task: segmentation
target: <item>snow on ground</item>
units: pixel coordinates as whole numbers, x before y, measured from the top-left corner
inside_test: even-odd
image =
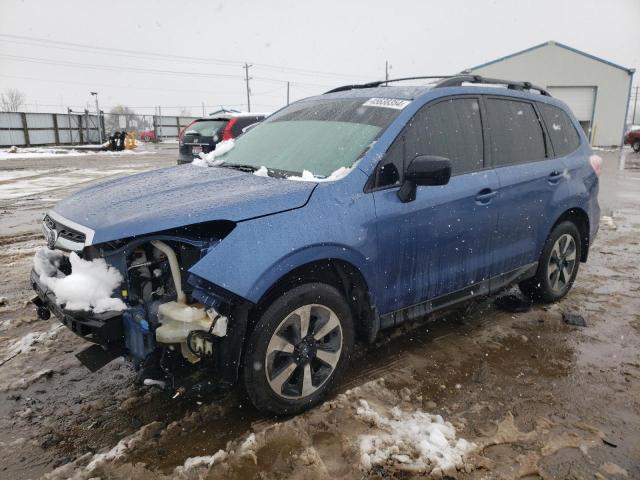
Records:
[[[67,276],[58,277],[51,275],[53,267],[46,265],[46,259],[52,258],[53,262],[59,261],[59,258],[48,253],[50,249],[42,248],[34,258],[34,269],[40,276],[40,281],[53,292],[59,305],[64,305],[67,310],[91,310],[97,313],[109,311],[120,311],[126,309],[124,302],[119,298],[112,298],[113,291],[119,287],[123,280],[122,276],[118,270],[108,265],[102,257],[89,261],[81,259],[74,251],[69,256],[72,273]]]
[[[434,474],[445,473],[453,473],[464,466],[463,459],[466,454],[474,449],[475,445],[463,439],[457,439],[454,427],[449,423],[444,421],[440,415],[433,415],[420,411],[406,412],[397,407],[390,408],[389,417],[375,408],[362,398],[355,413],[378,431],[373,434],[360,435],[361,464],[365,470],[370,470],[374,467],[394,463],[402,464],[412,470],[423,471],[430,471]]]
[[[141,148],[133,150],[113,151],[102,151],[84,150],[66,149],[51,147],[27,147],[29,148],[4,149],[0,149],[0,160],[24,159],[45,158],[51,158],[63,155],[71,157],[75,156],[98,155],[125,156],[138,155],[154,153],[152,150],[148,150]],[[99,144],[94,147],[98,148]],[[92,147],[90,144],[88,147]]]
[[[112,169],[108,170],[84,169],[69,171],[64,171],[57,175],[47,175],[38,170],[27,170],[19,173],[11,171],[4,174],[7,181],[0,183],[0,200],[7,200],[41,193],[109,176],[121,174],[133,174],[139,170],[128,168],[130,169]]]
[[[34,176],[46,173],[48,170],[9,170],[7,171],[0,171],[0,182],[4,182],[13,181],[20,178]]]
[[[31,332],[25,335],[9,346],[6,351],[4,358],[6,359],[10,358],[19,353],[23,353],[28,351],[36,344],[40,344],[55,335],[57,331],[64,327],[60,324],[54,324],[50,329],[43,332]]]

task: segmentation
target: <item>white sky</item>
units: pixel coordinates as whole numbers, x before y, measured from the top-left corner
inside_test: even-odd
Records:
[[[286,80],[291,81],[291,100],[316,94],[338,85],[384,78],[385,59],[392,65],[391,77],[453,73],[549,40],[555,40],[630,68],[640,69],[640,0],[544,0],[370,1],[325,0],[321,1],[247,0],[219,1],[173,1],[0,0],[0,92],[12,86],[25,92],[29,110],[57,111],[94,105],[89,91],[98,91],[102,110],[118,104],[128,105],[140,113],[152,113],[155,105],[163,105],[163,113],[174,114],[184,105],[197,115],[202,112],[201,102],[206,102],[208,112],[221,105],[246,108],[243,62],[256,64],[250,69],[253,111],[273,111],[286,101]],[[147,55],[89,50],[78,45],[143,52]],[[171,73],[135,71],[131,69],[158,70]],[[187,60],[185,56],[206,60]]]

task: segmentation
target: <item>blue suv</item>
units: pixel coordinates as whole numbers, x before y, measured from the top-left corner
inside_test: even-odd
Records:
[[[300,412],[319,402],[347,367],[355,341],[372,342],[378,332],[474,297],[492,294],[515,284],[528,296],[542,302],[558,301],[568,293],[595,237],[599,222],[598,187],[601,159],[594,155],[578,123],[566,105],[532,84],[464,75],[445,78],[421,87],[390,86],[385,82],[346,86],[286,106],[236,140],[232,148],[205,167],[193,165],[152,171],[97,184],[66,198],[47,213],[43,225],[50,249],[50,268],[35,268],[31,277],[40,316],[47,318],[51,310],[72,331],[101,346],[102,355],[127,355],[140,371],[139,380],[159,378],[173,394],[223,390],[240,380],[257,408],[277,415]],[[74,276],[67,252],[89,261],[102,261],[119,272],[122,281],[112,293],[123,305],[112,311],[69,310],[49,285],[47,276]]]

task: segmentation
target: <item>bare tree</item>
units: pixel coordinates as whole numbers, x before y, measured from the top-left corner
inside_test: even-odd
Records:
[[[144,127],[144,123],[143,119],[127,106],[119,105],[112,108],[106,116],[105,122],[106,126],[106,131],[112,133],[118,130],[124,130],[128,131]]]
[[[26,97],[22,92],[18,90],[13,88],[8,88],[4,93],[0,94],[0,110],[7,112],[18,112],[23,105],[25,101]]]
[[[185,117],[191,116],[191,111],[189,107],[184,106],[179,108],[178,116]]]

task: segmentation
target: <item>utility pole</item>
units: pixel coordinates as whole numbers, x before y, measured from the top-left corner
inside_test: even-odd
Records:
[[[101,144],[104,142],[103,138],[102,125],[98,101],[98,92],[90,92],[91,95],[95,97],[96,110],[98,126],[99,142]]]
[[[385,61],[385,86],[388,86],[389,75],[388,72],[389,68],[388,61]]]
[[[286,104],[289,105],[290,101],[290,83],[291,82],[287,81],[286,99]]]
[[[635,87],[634,106],[633,111],[632,122],[631,122],[634,126],[636,123],[636,107],[637,107],[639,91],[640,87],[638,86]]]
[[[245,63],[244,67],[245,71],[246,92],[247,98],[247,109],[249,113],[251,111],[250,100],[250,92],[249,79],[250,81],[249,72],[249,68],[252,66],[246,63]]]
[[[206,103],[202,102],[202,116],[205,117],[205,104]]]

